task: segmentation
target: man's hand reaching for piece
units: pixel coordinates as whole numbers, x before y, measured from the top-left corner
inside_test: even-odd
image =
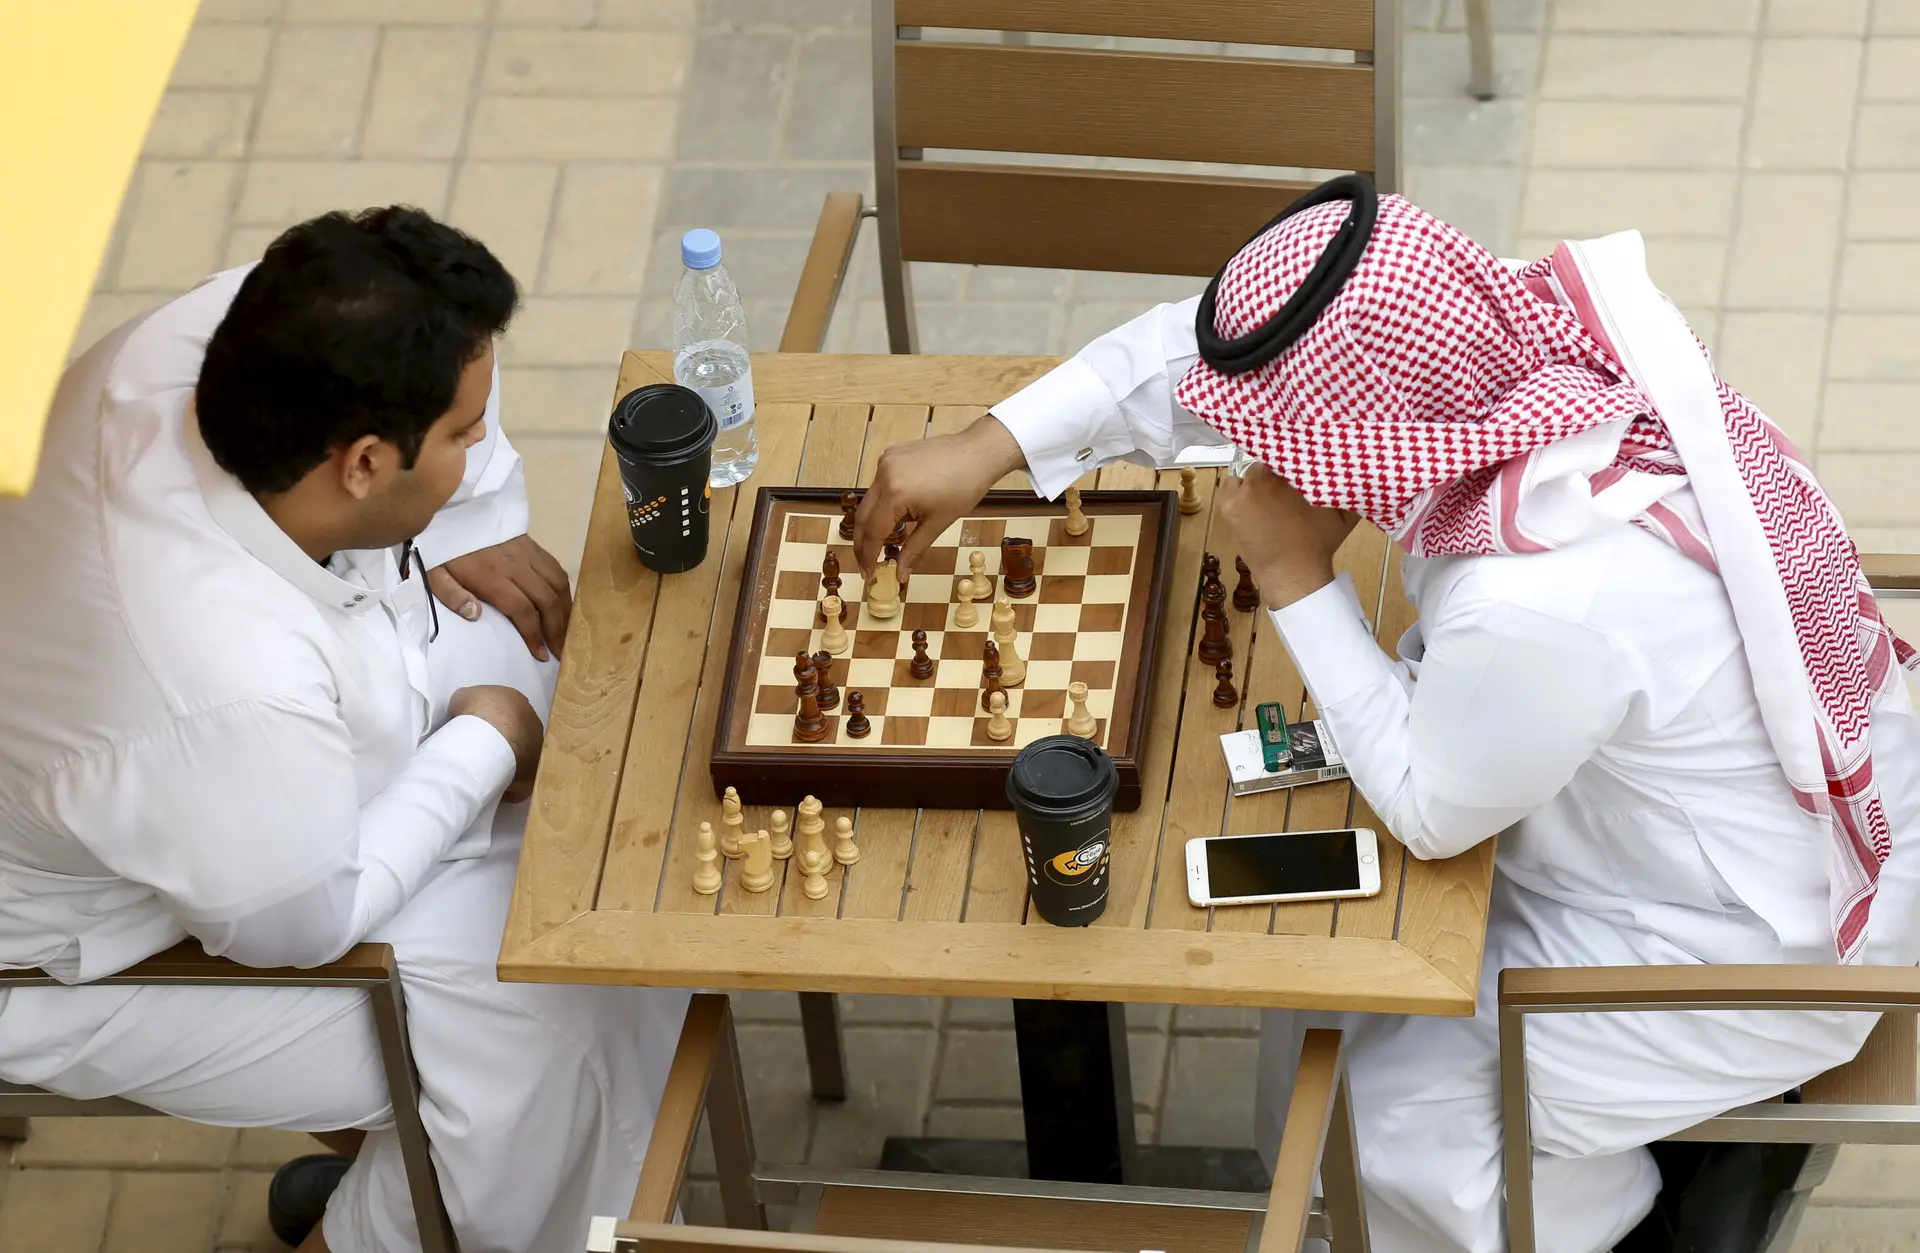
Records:
[[[428,571],[429,589],[442,604],[469,621],[478,618],[480,602],[493,606],[512,621],[534,656],[543,661],[562,652],[571,606],[569,582],[564,567],[527,535],[464,555]]]
[[[984,415],[965,430],[956,434],[891,446],[883,452],[855,519],[854,552],[863,573],[870,575],[880,558],[886,537],[902,520],[915,524],[901,549],[899,576],[904,583],[924,550],[954,521],[980,501],[997,480],[1026,464],[1023,452],[1007,428],[990,415]]]
[[[538,715],[525,695],[517,689],[501,685],[477,685],[458,689],[450,699],[449,719],[465,715],[475,716],[495,727],[511,747],[516,761],[516,775],[501,798],[510,803],[527,799],[531,794],[543,745],[544,728]]]

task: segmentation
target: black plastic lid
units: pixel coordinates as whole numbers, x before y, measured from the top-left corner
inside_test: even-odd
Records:
[[[1009,774],[1008,791],[1019,799],[1050,808],[1072,808],[1101,799],[1117,788],[1117,772],[1111,758],[1090,741],[1071,735],[1054,735],[1034,741],[1016,755]]]
[[[646,461],[673,463],[697,454],[709,447],[717,436],[717,420],[698,393],[679,385],[662,383],[637,388],[619,399],[609,423],[609,439],[616,447]]]

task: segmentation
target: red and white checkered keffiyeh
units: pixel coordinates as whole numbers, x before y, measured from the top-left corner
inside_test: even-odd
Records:
[[[1721,574],[1735,609],[1768,733],[1801,805],[1832,827],[1831,890],[1837,951],[1844,961],[1858,956],[1890,833],[1873,774],[1871,707],[1899,687],[1898,666],[1917,659],[1883,622],[1838,512],[1797,450],[1770,418],[1707,369],[1705,352],[1647,280],[1637,234],[1564,246],[1516,273],[1461,233],[1397,196],[1381,196],[1375,233],[1358,267],[1319,321],[1272,363],[1242,375],[1224,375],[1199,362],[1178,385],[1178,401],[1291,482],[1313,505],[1357,510],[1415,555],[1524,553],[1556,548],[1611,525],[1636,524]],[[1267,320],[1299,286],[1349,212],[1346,203],[1302,210],[1253,241],[1229,264],[1218,286],[1215,332],[1240,337]],[[1698,383],[1664,418],[1653,400],[1654,358],[1666,377]]]

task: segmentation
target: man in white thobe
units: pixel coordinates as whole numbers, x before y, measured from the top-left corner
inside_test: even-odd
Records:
[[[864,563],[899,517],[934,535],[1005,472],[1024,467],[1047,498],[1116,458],[1169,466],[1184,449],[1230,440],[1257,461],[1216,505],[1363,796],[1413,857],[1448,858],[1501,832],[1477,1016],[1467,1020],[1343,1015],[1374,1248],[1390,1253],[1492,1253],[1504,1247],[1495,990],[1503,967],[1713,963],[1914,963],[1920,850],[1920,727],[1838,515],[1775,425],[1717,379],[1684,324],[1648,282],[1636,235],[1571,246],[1521,271],[1401,199],[1351,188],[1284,214],[1234,259],[1203,298],[1156,309],[1094,342],[960,435],[889,450],[864,501],[855,546]],[[1873,1024],[1866,1014],[1549,1015],[1529,1028],[1539,1247],[1559,1253],[1598,1253],[1633,1235],[1661,1248],[1672,1232],[1640,1231],[1662,1182],[1646,1144],[1728,1108],[1777,1095],[1853,1057]],[[1379,647],[1333,554],[1362,515],[1407,549],[1403,580],[1420,619],[1391,657]],[[1256,1135],[1270,1158],[1280,1136],[1305,1014],[1269,1012],[1264,1020]],[[1344,286],[1322,281],[1345,250]]]
[[[484,247],[411,209],[328,216],[287,231],[258,266],[227,272],[110,334],[69,368],[54,403],[37,483],[27,499],[0,504],[0,968],[38,967],[79,986],[190,938],[250,966],[318,966],[365,939],[395,947],[438,1180],[464,1253],[573,1253],[592,1213],[620,1212],[631,1197],[687,999],[678,991],[499,984],[494,971],[564,618],[565,574],[526,537],[527,503],[519,459],[503,435],[493,345],[517,299],[513,281]],[[304,1249],[375,1253],[419,1247],[366,997],[352,990],[77,987],[0,991],[0,1076],[80,1097],[118,1095],[203,1123],[367,1134]]]

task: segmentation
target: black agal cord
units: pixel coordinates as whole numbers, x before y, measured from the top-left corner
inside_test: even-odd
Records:
[[[1216,296],[1227,265],[1211,280],[1199,303],[1195,324],[1200,358],[1215,371],[1227,375],[1245,374],[1273,362],[1308,330],[1334,298],[1359,263],[1371,237],[1378,213],[1378,197],[1370,180],[1362,174],[1348,174],[1329,180],[1300,198],[1255,233],[1242,250],[1286,219],[1313,206],[1339,200],[1351,200],[1352,210],[1299,288],[1270,318],[1244,336],[1226,339],[1215,332]]]

